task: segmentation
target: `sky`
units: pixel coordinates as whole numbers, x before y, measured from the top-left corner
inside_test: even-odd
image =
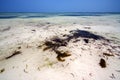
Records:
[[[120,0],[0,0],[0,12],[120,12]]]

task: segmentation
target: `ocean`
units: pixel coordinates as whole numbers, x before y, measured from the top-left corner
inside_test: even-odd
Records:
[[[72,17],[70,16],[74,17],[77,16],[75,17],[86,16],[108,16],[113,15],[114,16],[119,15],[120,17],[120,12],[64,12],[66,13],[60,12],[62,13],[0,13],[0,19],[7,19],[20,18],[44,18],[53,17],[60,16],[58,17],[63,16],[69,16]]]

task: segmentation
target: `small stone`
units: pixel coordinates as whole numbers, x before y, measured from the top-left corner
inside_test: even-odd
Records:
[[[0,73],[2,73],[6,70],[4,68],[0,70]]]
[[[86,43],[89,43],[89,40],[88,39],[84,39],[85,44]]]
[[[105,60],[101,58],[100,61],[99,65],[103,68],[107,67],[106,66],[106,61]]]

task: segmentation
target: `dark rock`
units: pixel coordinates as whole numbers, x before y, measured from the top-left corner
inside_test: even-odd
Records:
[[[106,61],[105,60],[101,58],[100,61],[99,66],[100,64],[101,68],[105,68],[106,66]]]
[[[2,73],[6,70],[4,68],[0,70],[0,73]]]
[[[88,39],[84,39],[85,44],[86,43],[89,43],[89,40]]]

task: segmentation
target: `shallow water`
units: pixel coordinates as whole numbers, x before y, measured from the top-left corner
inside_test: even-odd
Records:
[[[76,17],[85,16],[108,16],[115,15],[113,16],[119,15],[120,17],[120,13],[115,12],[117,13],[114,13],[110,12],[112,13],[104,12],[69,12],[65,13],[0,13],[0,19],[5,19],[18,18],[39,18],[48,17],[61,16],[73,16],[71,17],[78,16]]]

